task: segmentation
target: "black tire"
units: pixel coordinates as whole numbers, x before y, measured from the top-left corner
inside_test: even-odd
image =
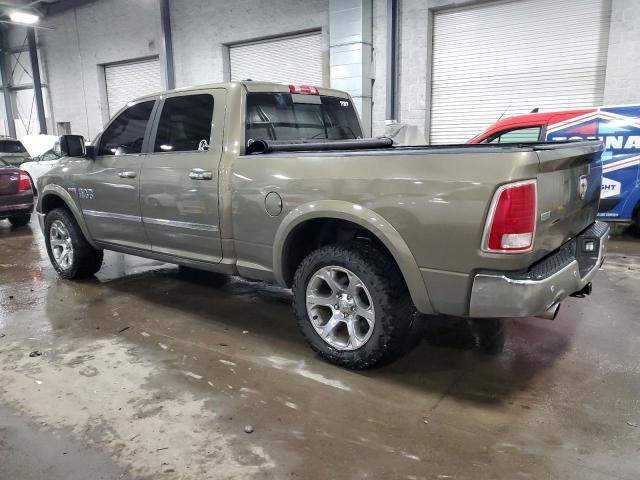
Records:
[[[472,323],[477,336],[477,348],[480,352],[492,355],[496,355],[503,352],[506,338],[504,323],[503,319],[497,318],[487,318],[485,319],[473,319]]]
[[[75,279],[88,277],[93,275],[101,268],[103,261],[103,251],[92,247],[87,241],[82,232],[74,217],[67,209],[61,208],[57,208],[47,213],[45,219],[44,226],[45,224],[44,232],[46,247],[51,263],[60,277],[67,279]],[[73,248],[73,260],[69,268],[64,269],[58,265],[54,258],[50,241],[50,231],[52,223],[57,220],[63,223],[69,234]]]
[[[414,332],[417,315],[402,276],[394,262],[388,255],[371,245],[363,242],[330,245],[319,248],[307,256],[299,266],[296,272],[293,285],[293,306],[302,335],[318,355],[328,362],[351,369],[360,370],[386,365],[408,351],[416,342],[411,342],[410,335]],[[308,283],[318,270],[328,266],[344,267],[357,275],[366,287],[371,297],[376,314],[372,334],[364,345],[354,350],[343,350],[335,348],[323,340],[312,325],[306,306],[306,292]]]
[[[25,226],[29,223],[31,216],[30,214],[22,214],[20,215],[10,216],[8,219],[10,223],[11,223],[13,227],[20,227]]]

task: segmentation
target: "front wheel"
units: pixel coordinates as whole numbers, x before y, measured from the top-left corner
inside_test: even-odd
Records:
[[[94,248],[88,243],[75,219],[67,209],[57,208],[46,214],[44,232],[47,251],[52,265],[60,276],[67,279],[81,278],[93,275],[100,269],[103,261],[103,251]]]
[[[373,368],[390,362],[405,352],[410,344],[408,340],[417,315],[397,266],[385,253],[366,243],[354,242],[324,246],[309,254],[300,265],[295,275],[293,288],[294,308],[302,334],[314,350],[324,359],[334,364],[353,369]]]

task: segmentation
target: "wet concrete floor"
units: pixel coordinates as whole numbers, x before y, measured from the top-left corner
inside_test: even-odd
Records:
[[[389,367],[367,372],[346,371],[319,361],[298,335],[287,290],[235,279],[221,286],[214,275],[185,277],[173,266],[108,252],[97,278],[77,283],[58,279],[49,265],[37,225],[13,231],[7,222],[0,222],[0,479],[215,479],[219,478],[384,479],[640,479],[640,241],[627,235],[614,238],[606,265],[596,279],[592,297],[566,300],[556,321],[529,319],[507,321],[503,354],[487,355],[475,349],[478,332],[465,320],[428,329],[426,337],[412,353]],[[253,434],[243,433],[246,425],[253,426]]]

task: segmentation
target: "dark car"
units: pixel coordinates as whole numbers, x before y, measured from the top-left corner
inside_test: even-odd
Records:
[[[34,197],[31,182],[28,175],[23,171],[18,168],[11,166],[0,158],[0,220],[8,219],[13,226],[24,226],[29,222],[34,206]]]

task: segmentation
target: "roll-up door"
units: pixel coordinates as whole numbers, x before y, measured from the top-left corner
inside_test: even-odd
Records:
[[[485,4],[472,7],[438,11],[434,13],[430,141],[437,144],[465,142],[488,127],[500,117],[527,113],[537,107],[541,110],[566,109],[601,105],[604,87],[610,13],[610,0],[519,0]]]
[[[161,87],[160,64],[157,58],[138,61],[109,65],[105,65],[105,75],[109,115],[113,116],[116,112],[130,101],[135,98],[160,91]]]
[[[268,81],[299,84],[322,85],[322,75],[321,34],[319,33],[281,37],[258,42],[234,45],[230,46],[230,71],[232,80],[241,80]]]

